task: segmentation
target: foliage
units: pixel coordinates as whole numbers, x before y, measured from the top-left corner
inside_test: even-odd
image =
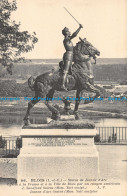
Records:
[[[100,135],[98,133],[94,138],[94,142],[101,142],[100,137]]]
[[[94,80],[97,81],[117,81],[117,82],[125,80],[123,81],[126,81],[127,79],[127,62],[123,63],[122,64],[122,59],[121,62],[118,64],[107,64],[109,63],[105,64],[100,64],[94,65],[94,77],[95,75]]]
[[[4,81],[0,81],[0,96],[3,97],[24,97],[31,96],[31,97],[33,96],[32,92],[29,88],[27,83],[21,84],[17,84],[15,80],[8,80]]]
[[[18,148],[22,148],[22,139],[21,138],[17,138],[16,143],[16,147]]]
[[[20,58],[21,53],[25,53],[31,51],[34,47],[34,45],[38,40],[35,35],[36,35],[35,31],[32,35],[27,32],[29,31],[20,31],[20,23],[18,24],[13,20],[11,20],[11,14],[12,12],[17,10],[17,7],[16,0],[1,0],[0,3],[0,64],[8,68],[7,69],[7,70],[11,75],[12,73],[13,62],[16,62],[22,59],[23,58]]]
[[[6,144],[6,140],[3,139],[1,135],[0,138],[0,148],[4,148]]]

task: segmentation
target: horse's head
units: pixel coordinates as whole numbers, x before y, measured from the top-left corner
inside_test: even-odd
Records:
[[[79,38],[80,39],[80,43],[79,41],[74,48],[74,53],[81,52],[81,54],[86,55],[88,55],[92,57],[95,57],[95,55],[99,56],[100,55],[100,51],[95,48],[91,43],[86,40],[86,38],[83,39]]]

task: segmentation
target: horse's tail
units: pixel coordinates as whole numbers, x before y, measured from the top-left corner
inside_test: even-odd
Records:
[[[31,90],[34,91],[35,78],[32,76],[28,79],[28,85]]]

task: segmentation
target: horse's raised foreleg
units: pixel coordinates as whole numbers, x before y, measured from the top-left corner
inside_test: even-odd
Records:
[[[29,119],[30,113],[30,111],[36,103],[40,102],[39,101],[36,96],[35,98],[34,96],[33,100],[31,100],[28,104],[28,106],[26,114],[23,120],[24,120],[24,125],[27,126],[31,124]]]
[[[74,115],[76,120],[79,120],[80,118],[78,111],[78,109],[80,102],[80,92],[82,91],[77,90],[76,95],[76,99],[74,111]]]
[[[52,113],[51,119],[52,118],[54,120],[59,120],[60,118],[60,113],[55,106],[51,105],[51,101],[53,97],[55,90],[53,89],[51,89],[46,96],[46,100],[45,104]]]
[[[95,96],[91,97],[90,98],[89,100],[85,100],[84,103],[85,104],[87,104],[94,101],[94,99],[100,96],[100,92],[97,88],[93,87],[95,86],[93,85],[88,82],[86,84],[86,88],[84,88],[88,91],[95,93]]]

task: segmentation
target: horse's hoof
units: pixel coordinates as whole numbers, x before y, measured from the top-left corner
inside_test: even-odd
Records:
[[[76,115],[75,118],[75,120],[80,120],[82,118],[78,115]]]
[[[58,113],[59,114],[55,114],[53,113],[51,117],[51,119],[55,120],[56,121],[60,120],[60,114]]]
[[[74,112],[75,120],[80,120],[81,118],[78,112]]]
[[[31,124],[29,119],[23,119],[24,121],[24,126],[30,126]]]

